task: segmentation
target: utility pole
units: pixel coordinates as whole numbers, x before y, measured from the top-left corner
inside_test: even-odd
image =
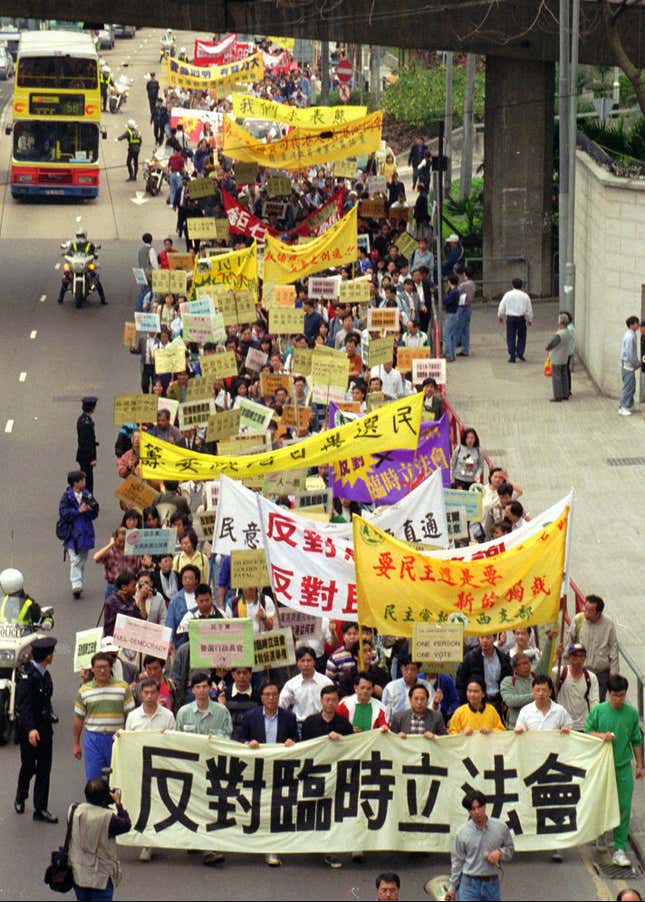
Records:
[[[474,92],[476,68],[476,54],[468,54],[466,64],[466,75],[464,101],[463,126],[463,142],[460,173],[459,201],[463,200],[470,195],[472,184],[474,127]]]
[[[379,108],[382,95],[381,70],[381,66],[383,55],[383,50],[380,46],[370,45],[370,92],[372,105],[375,109]]]
[[[445,89],[445,114],[444,118],[445,148],[445,154],[447,158],[447,166],[445,174],[445,193],[449,194],[451,190],[452,176],[452,137],[453,115],[453,52],[448,50],[445,54],[446,64]]]
[[[559,197],[558,210],[559,214],[558,247],[559,256],[558,271],[558,281],[560,308],[567,309],[569,301],[565,288],[565,270],[567,255],[568,218],[569,210],[569,158],[570,148],[568,139],[569,123],[569,51],[570,41],[569,0],[559,0]]]
[[[574,247],[576,167],[577,127],[577,81],[580,19],[580,0],[572,0],[571,33],[570,64],[569,83],[570,87],[569,108],[569,147],[568,208],[566,242],[565,281],[564,290],[567,310],[574,316],[575,308],[575,270]]]
[[[320,99],[321,105],[329,105],[330,83],[329,50],[329,41],[321,41],[321,97]]]

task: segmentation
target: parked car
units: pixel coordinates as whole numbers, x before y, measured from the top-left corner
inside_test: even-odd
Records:
[[[14,63],[11,55],[7,49],[3,44],[0,48],[0,79],[6,80],[14,77]]]
[[[134,38],[136,31],[136,27],[133,25],[125,25],[115,24],[112,26],[115,37],[120,38]]]
[[[98,49],[112,49],[115,44],[115,35],[112,24],[105,24],[97,33],[98,45]]]

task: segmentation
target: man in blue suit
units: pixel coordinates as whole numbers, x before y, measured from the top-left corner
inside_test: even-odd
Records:
[[[255,749],[259,748],[261,743],[282,743],[287,747],[291,746],[298,741],[298,730],[296,717],[293,713],[278,706],[280,688],[276,682],[266,681],[262,686],[260,692],[261,705],[248,711],[245,715],[240,728],[239,736],[241,742],[245,742],[249,748]],[[272,853],[265,856],[265,863],[272,867],[278,867],[282,864],[280,858]]]

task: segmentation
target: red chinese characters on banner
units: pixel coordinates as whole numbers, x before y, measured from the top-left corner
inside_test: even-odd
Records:
[[[341,588],[333,578],[326,581],[317,576],[296,574],[293,570],[289,570],[271,565],[271,579],[274,593],[277,601],[281,601],[291,607],[299,607],[319,616],[330,614]],[[356,583],[348,583],[344,590],[344,599],[337,599],[343,601],[342,613],[350,618],[357,616]]]

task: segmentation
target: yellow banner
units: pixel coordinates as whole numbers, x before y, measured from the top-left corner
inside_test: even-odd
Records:
[[[290,246],[267,233],[265,242],[264,261],[264,280],[270,283],[290,284],[307,275],[346,263],[354,262],[357,257],[357,207],[355,206],[347,214],[320,237],[305,245]]]
[[[344,425],[307,438],[296,444],[273,451],[234,457],[210,455],[192,452],[144,433],[140,437],[141,472],[144,479],[197,480],[212,480],[222,472],[235,479],[291,469],[321,465],[352,456],[368,455],[377,450],[381,452],[394,449],[413,449],[418,445],[423,398],[421,392],[383,406],[373,413]]]
[[[225,116],[223,127],[223,153],[237,161],[252,162],[274,168],[297,169],[378,151],[381,142],[382,110],[336,127],[295,128],[284,138],[268,144],[254,138],[242,127]]]
[[[169,86],[177,86],[195,90],[207,90],[220,87],[224,85],[260,81],[264,76],[264,64],[262,52],[258,52],[238,61],[223,65],[216,65],[208,67],[195,66],[171,57],[167,61],[167,74]]]
[[[267,36],[267,41],[271,44],[282,47],[292,54],[295,46],[295,38],[291,37],[271,36]]]
[[[258,298],[258,283],[256,241],[251,246],[243,250],[209,257],[207,262],[196,257],[194,268],[192,291],[192,298],[196,299],[199,295],[207,294],[210,286],[223,286],[227,289],[237,290],[248,289],[256,302]]]
[[[411,636],[415,623],[442,623],[460,619],[464,621],[466,634],[494,633],[527,625],[551,622],[557,619],[564,566],[569,510],[567,505],[563,513],[536,535],[521,544],[495,556],[469,560],[442,559],[412,550],[410,546],[390,536],[359,516],[353,517],[353,529],[359,622],[377,628],[381,633]]]
[[[272,120],[297,127],[311,128],[335,126],[340,125],[367,117],[367,106],[343,106],[327,107],[321,106],[300,108],[239,93],[233,93],[233,111],[235,119],[255,118],[265,120]]]

